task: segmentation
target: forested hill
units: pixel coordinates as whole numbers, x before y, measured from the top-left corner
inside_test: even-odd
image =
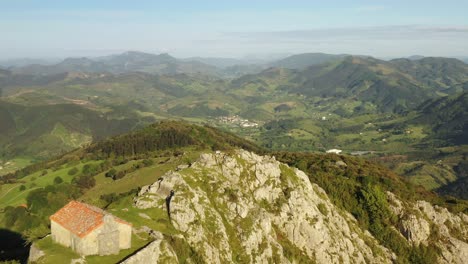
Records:
[[[231,82],[231,88],[240,91],[252,90],[254,86],[259,86],[262,91],[279,91],[311,97],[332,98],[344,98],[373,103],[381,112],[402,112],[416,108],[420,104],[429,99],[436,98],[441,94],[455,94],[464,90],[468,79],[468,65],[456,59],[436,58],[427,58],[417,61],[412,61],[405,59],[401,59],[390,61],[379,60],[371,57],[353,56],[348,56],[338,59],[296,70],[287,70],[276,68],[271,68],[257,74],[243,76]]]
[[[433,135],[432,137],[454,145],[459,145],[468,144],[468,90],[460,94],[427,101],[418,108],[421,114],[415,121],[426,124],[432,129]]]
[[[23,105],[11,103],[0,100],[0,157],[7,159],[14,156],[31,157],[32,160],[37,159],[47,159],[56,155],[62,154],[92,141],[100,140],[109,136],[120,134],[129,131],[138,127],[140,122],[140,118],[129,115],[118,118],[112,118],[112,112],[104,114],[100,112],[75,104],[65,103],[59,104],[37,105]]]
[[[154,151],[172,148],[193,146],[199,149],[226,150],[236,148],[242,148],[251,151],[262,152],[262,149],[254,144],[231,133],[226,132],[207,126],[200,126],[178,121],[164,120],[137,131],[114,137],[104,141],[94,144],[87,149],[87,152],[107,157],[111,156],[133,156],[143,154]]]

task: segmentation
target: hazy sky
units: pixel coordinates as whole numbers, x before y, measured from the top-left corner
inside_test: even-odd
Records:
[[[383,57],[393,57],[420,54],[430,56],[468,56],[468,1],[462,0],[426,1],[412,0],[335,1],[269,0],[218,0],[186,1],[168,0],[164,1],[128,0],[0,0],[0,60],[16,57],[41,57],[94,56],[133,50],[157,53],[166,52],[179,57],[196,56],[214,56],[237,57],[253,54],[264,54],[315,52],[361,54]]]

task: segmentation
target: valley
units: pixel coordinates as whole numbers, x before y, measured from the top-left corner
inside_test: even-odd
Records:
[[[21,70],[5,71],[3,108],[31,106],[38,108],[69,108],[70,116],[47,121],[47,131],[27,131],[19,124],[21,118],[40,119],[34,116],[11,117],[13,111],[8,109],[10,117],[4,117],[7,121],[16,118],[16,133],[25,142],[24,137],[39,137],[41,143],[17,150],[5,148],[3,156],[6,160],[20,156],[33,160],[42,160],[110,135],[121,133],[163,119],[181,119],[200,124],[209,124],[236,133],[269,149],[322,152],[334,148],[342,149],[346,154],[364,150],[373,153],[372,158],[383,161],[390,160],[382,156],[405,156],[405,162],[394,169],[410,178],[412,182],[434,189],[450,183],[458,178],[453,169],[462,158],[459,154],[466,150],[466,101],[467,65],[454,59],[438,58],[424,58],[417,60],[398,59],[386,61],[360,56],[316,54],[299,54],[273,63],[261,72],[247,74],[240,77],[221,77],[213,73],[165,72],[161,75],[131,67],[127,72],[101,73],[99,68],[86,68],[88,64],[81,61],[74,62],[77,72],[63,73],[57,70],[53,78],[42,75],[25,75]],[[123,61],[134,61],[135,65],[150,64],[161,65],[184,63],[174,58],[134,52],[108,57],[107,64],[118,65]],[[456,112],[458,116],[447,116],[458,129],[443,128],[459,134],[447,136],[440,126],[430,123],[431,118],[439,120],[446,117],[433,117],[437,108],[448,115]],[[237,115],[248,125],[238,126],[220,121]],[[436,168],[439,161],[445,164],[429,176],[425,173],[423,167]],[[437,99],[445,96],[451,96],[449,100],[459,101],[453,106]],[[76,115],[92,116],[89,121],[80,119]],[[44,74],[37,65],[37,70],[28,74]],[[57,69],[70,70],[61,64],[56,64]],[[41,78],[37,85],[31,82],[34,78]],[[95,128],[96,121],[103,127]],[[424,157],[420,159],[421,151]]]
[[[81,257],[51,242],[48,217],[70,200],[77,200],[105,209],[134,225],[133,246],[117,255],[106,257],[86,257],[86,263],[113,263],[131,259],[130,255],[148,248],[167,261],[224,262],[255,262],[264,259],[279,263],[343,261],[419,263],[460,261],[466,249],[466,170],[468,103],[468,65],[454,59],[436,58],[381,60],[364,56],[313,54],[301,54],[255,67],[240,67],[246,71],[232,75],[222,72],[229,69],[211,65],[195,66],[165,54],[159,55],[128,52],[97,60],[85,59],[68,59],[57,64],[9,68],[1,71],[0,125],[0,227],[20,234],[46,255],[39,263],[67,262]],[[172,179],[167,188],[178,188],[174,203],[174,223],[169,220],[161,206],[166,193],[146,193],[142,190],[155,184],[159,177]],[[289,230],[285,215],[294,221],[308,222],[302,231]],[[312,246],[319,236],[329,237],[319,251]],[[225,244],[229,250],[220,252],[212,242]],[[447,223],[428,219],[429,215],[449,219]],[[451,240],[458,247],[450,247],[440,241]],[[235,237],[236,232],[240,232],[249,245]],[[341,236],[332,231],[345,225]],[[296,208],[306,208],[311,214],[303,214]],[[340,154],[327,154],[327,150],[337,150]],[[246,211],[259,213],[243,216]],[[199,203],[190,205],[197,196]],[[144,204],[153,198],[153,205]]]

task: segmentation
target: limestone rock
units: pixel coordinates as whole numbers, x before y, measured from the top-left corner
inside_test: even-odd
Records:
[[[427,240],[430,235],[430,225],[425,219],[416,217],[415,215],[408,215],[406,219],[402,219],[400,222],[400,231],[407,239],[409,241],[418,247],[422,243],[426,244]]]
[[[28,263],[35,262],[36,262],[42,257],[46,254],[41,250],[33,243],[30,248],[29,256],[28,259]]]
[[[183,183],[183,181],[180,174],[175,172],[170,172],[162,177],[163,179],[162,181],[158,181],[151,185],[145,186],[141,189],[138,195],[134,200],[135,206],[141,209],[145,209],[153,207],[157,207],[161,205],[160,203],[161,199],[164,200],[170,192],[177,185]]]
[[[360,230],[355,219],[348,213],[340,211],[334,206],[320,187],[311,183],[305,173],[277,161],[274,157],[257,155],[247,151],[239,150],[232,154],[220,152],[202,154],[199,159],[189,167],[165,174],[162,181],[143,187],[134,201],[137,208],[161,207],[169,191],[174,190],[175,194],[171,202],[171,216],[173,226],[183,234],[183,238],[208,263],[230,263],[233,259],[240,263],[290,263],[284,252],[294,250],[310,260],[319,263],[365,263],[391,263],[392,252],[379,245],[377,241],[367,232]],[[368,246],[370,240],[373,244],[373,248]]]
[[[185,169],[189,167],[189,165],[187,164],[180,164],[182,165],[178,165],[176,169],[177,171]]]
[[[138,215],[143,218],[151,220],[151,217],[144,213],[139,213]]]
[[[139,237],[138,235],[142,233],[145,233],[151,237],[156,240],[160,240],[164,238],[163,237],[161,233],[154,230],[146,226],[143,226],[139,228],[133,228],[132,232]]]
[[[336,161],[335,164],[337,167],[347,167],[347,164],[344,162],[340,160],[338,161]]]
[[[388,192],[387,195],[390,202],[391,208],[395,214],[399,216],[400,230],[403,236],[411,243],[418,245],[422,243],[426,245],[430,242],[434,243],[438,247],[441,252],[439,263],[465,263],[468,258],[468,218],[464,213],[454,214],[450,213],[447,209],[438,206],[434,206],[425,201],[418,201],[413,204],[409,203],[405,203],[397,198],[393,193]],[[430,238],[432,234],[434,238]]]
[[[173,251],[162,238],[164,237],[158,231],[156,237],[160,238],[152,242],[148,245],[127,259],[121,262],[123,264],[130,264],[153,263],[157,263],[162,262],[162,258],[164,258],[164,263],[179,263],[176,255]]]
[[[87,263],[85,258],[83,255],[83,257],[75,259],[72,259],[70,263],[71,264],[85,264]]]

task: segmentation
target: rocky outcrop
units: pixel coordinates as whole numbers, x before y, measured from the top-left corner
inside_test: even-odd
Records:
[[[302,171],[291,168],[277,161],[272,156],[260,156],[244,150],[239,150],[229,154],[219,152],[202,154],[198,160],[189,167],[165,174],[162,180],[148,186],[143,187],[134,201],[135,206],[142,209],[157,208],[164,208],[164,200],[172,189],[176,191],[171,203],[171,216],[173,225],[193,249],[208,263],[293,263],[302,262],[333,263],[390,263],[394,255],[382,246],[368,233],[360,229],[352,216],[334,206],[320,187],[310,182],[308,178]],[[160,258],[171,250],[161,251],[160,246],[163,242],[156,240],[147,251],[149,255]]]
[[[153,263],[179,263],[176,255],[167,243],[163,239],[161,232],[151,231],[155,240],[139,251],[135,254],[129,257],[120,263],[123,264],[130,264]]]
[[[87,263],[85,258],[83,255],[82,257],[75,259],[71,259],[70,264],[85,264]]]
[[[28,260],[28,263],[34,263],[38,261],[39,259],[45,255],[45,253],[41,250],[33,243],[30,248]]]
[[[388,192],[387,194],[392,210],[399,218],[399,225],[401,234],[413,245],[427,245],[431,243],[439,248],[441,252],[439,260],[440,263],[466,263],[468,256],[468,216],[462,213],[456,214],[451,213],[445,208],[434,206],[425,201],[418,201],[413,204],[404,202],[400,200],[392,193]]]

